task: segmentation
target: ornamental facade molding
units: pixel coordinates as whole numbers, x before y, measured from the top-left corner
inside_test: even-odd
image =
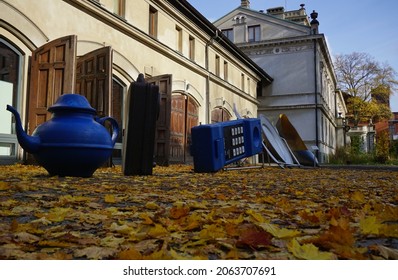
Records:
[[[292,53],[303,52],[313,50],[314,46],[312,42],[307,43],[293,44],[289,45],[281,43],[264,44],[248,45],[240,46],[241,50],[249,56],[251,57],[253,56],[274,55]]]

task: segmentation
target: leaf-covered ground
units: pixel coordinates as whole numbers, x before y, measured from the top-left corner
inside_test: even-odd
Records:
[[[154,176],[124,176],[119,168],[99,169],[92,178],[49,177],[43,168],[23,165],[0,166],[0,259],[398,259],[398,172],[373,170],[326,169],[282,169],[275,167],[223,171],[212,174],[200,174],[192,172],[192,166],[178,165],[154,168]]]

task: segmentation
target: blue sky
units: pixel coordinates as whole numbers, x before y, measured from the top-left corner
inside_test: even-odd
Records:
[[[377,61],[381,63],[386,62],[398,72],[398,0],[351,0],[251,0],[251,9],[258,10],[264,10],[275,7],[282,6],[287,10],[294,10],[300,8],[300,4],[304,4],[308,15],[314,10],[318,12],[319,32],[324,34],[327,39],[329,50],[332,56],[336,54],[349,54],[353,52],[364,52],[369,54]],[[238,7],[242,1],[239,0],[189,0],[187,1],[212,22],[216,20]],[[398,91],[390,99],[392,112],[398,112]]]

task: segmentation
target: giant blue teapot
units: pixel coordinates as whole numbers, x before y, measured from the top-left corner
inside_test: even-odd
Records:
[[[50,175],[84,177],[89,177],[110,158],[114,146],[119,132],[118,124],[112,117],[96,118],[96,110],[90,106],[89,102],[84,96],[76,94],[64,94],[59,97],[55,104],[49,107],[48,111],[52,113],[51,119],[37,127],[31,136],[27,135],[23,129],[19,113],[11,106],[7,104],[7,110],[14,114],[16,122],[16,130],[18,141],[22,148],[29,153],[33,154],[38,163],[46,169]],[[108,120],[112,126],[112,136],[109,132],[103,125]]]

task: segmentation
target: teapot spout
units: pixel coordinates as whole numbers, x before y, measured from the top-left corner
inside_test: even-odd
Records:
[[[35,136],[29,136],[23,129],[22,124],[19,113],[18,113],[16,109],[9,105],[7,105],[7,110],[11,112],[14,116],[16,121],[16,128],[17,138],[19,143],[23,149],[29,153],[33,154],[39,150],[41,142],[39,137]]]

